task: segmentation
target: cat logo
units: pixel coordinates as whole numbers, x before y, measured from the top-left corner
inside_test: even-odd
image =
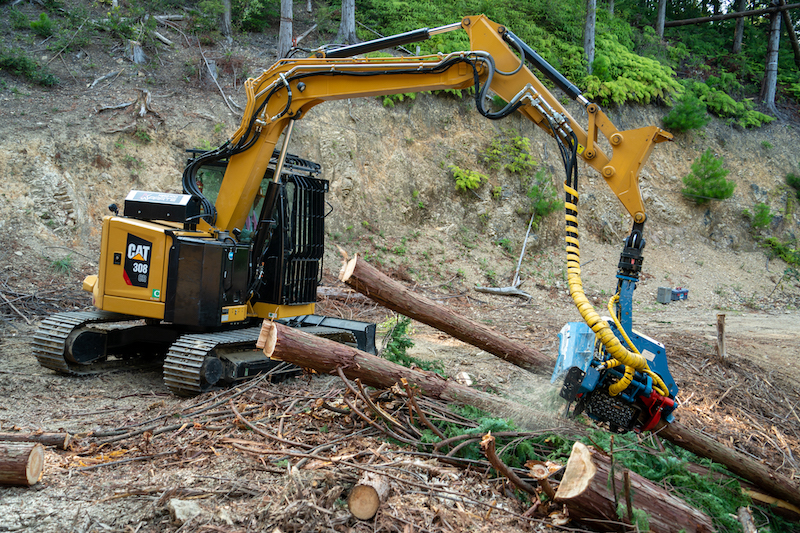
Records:
[[[131,234],[128,234],[126,253],[123,275],[126,284],[138,287],[147,287],[149,279],[150,261],[152,247],[152,243],[146,240]]]

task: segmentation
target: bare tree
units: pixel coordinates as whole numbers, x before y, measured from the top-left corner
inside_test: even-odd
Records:
[[[659,38],[663,40],[665,19],[666,7],[666,0],[658,0],[657,13],[656,32]]]
[[[595,42],[596,20],[596,0],[586,0],[586,16],[583,40],[584,50],[588,63],[588,73],[592,74],[592,66],[595,56]]]
[[[761,97],[764,103],[770,111],[777,116],[778,112],[775,103],[778,65],[778,55],[780,40],[781,18],[780,12],[776,11],[770,14],[770,31],[766,59],[765,74],[761,89]]]
[[[281,15],[279,31],[278,50],[278,58],[285,58],[292,46],[293,34],[293,0],[281,0]]]
[[[800,69],[800,46],[794,24],[791,17],[789,10],[783,10],[781,13],[783,19],[783,23],[786,29],[794,55],[794,61],[797,68]],[[786,4],[785,0],[780,0],[779,5],[783,6]]]
[[[355,0],[342,0],[341,11],[341,23],[334,42],[341,43],[354,44],[360,42],[356,34],[355,21]]]
[[[232,35],[231,10],[231,0],[223,0],[222,32],[223,35],[228,38],[229,43]]]
[[[732,53],[737,54],[741,53],[742,48],[744,25],[744,16],[737,19],[733,46]],[[744,12],[747,8],[747,0],[738,0],[738,12]]]

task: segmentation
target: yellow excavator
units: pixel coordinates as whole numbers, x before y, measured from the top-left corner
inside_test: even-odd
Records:
[[[162,354],[165,384],[175,394],[192,395],[275,369],[254,347],[262,319],[277,320],[375,352],[375,325],[314,315],[314,305],[323,255],[326,181],[320,177],[320,166],[289,153],[293,125],[318,104],[332,100],[413,92],[473,88],[477,112],[494,121],[519,112],[556,139],[564,161],[569,289],[595,340],[592,357],[570,370],[562,394],[591,415],[626,431],[652,425],[677,392],[670,377],[665,384],[666,360],[658,371],[650,370],[654,347],[638,349],[630,327],[630,296],[641,268],[642,232],[646,217],[637,177],[655,145],[672,137],[654,125],[620,132],[597,105],[507,28],[479,14],[441,28],[423,29],[340,48],[320,48],[311,57],[282,59],[244,85],[247,99],[242,123],[230,139],[217,149],[193,153],[183,173],[183,195],[131,190],[124,203],[124,216],[115,205],[104,219],[98,274],[87,277],[83,284],[97,310],[53,315],[43,321],[34,338],[34,352],[41,365],[65,374],[82,374],[152,354]],[[577,223],[577,158],[596,169],[633,218],[634,227],[621,255],[617,299],[611,306],[613,321],[602,319],[589,304],[581,289]],[[467,31],[471,50],[429,56],[369,58],[356,56],[422,40],[449,31]],[[584,129],[528,67],[534,68],[585,109],[589,121]],[[498,112],[484,107],[491,93],[508,103]]]

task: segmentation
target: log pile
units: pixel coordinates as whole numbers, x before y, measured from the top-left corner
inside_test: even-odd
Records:
[[[520,367],[535,373],[550,373],[554,361],[536,350],[510,341],[491,329],[467,319],[423,296],[417,295],[356,256],[349,260],[345,259],[339,278],[350,287],[388,308],[434,327],[459,339],[480,348]],[[793,481],[775,472],[756,460],[725,446],[702,434],[678,423],[662,424],[657,432],[674,444],[700,456],[711,458],[766,492],[795,506],[800,507],[800,486]]]

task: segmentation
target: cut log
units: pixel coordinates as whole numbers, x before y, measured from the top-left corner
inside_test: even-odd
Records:
[[[614,483],[611,482],[611,459],[607,455],[596,452],[579,442],[575,442],[560,484],[555,496],[555,501],[566,505],[571,517],[603,531],[620,531],[620,516],[617,511],[616,501],[624,502],[624,490],[623,469],[617,468],[614,474]],[[663,488],[634,473],[630,473],[631,496],[633,509],[646,512],[649,522],[649,530],[661,533],[709,533],[715,530],[711,518],[673,496]],[[611,489],[616,486],[620,493],[615,496]]]
[[[341,367],[345,375],[351,379],[360,379],[364,384],[377,388],[388,388],[405,378],[411,384],[419,388],[425,395],[463,405],[471,405],[495,414],[527,413],[531,410],[505,399],[467,387],[446,379],[435,373],[408,368],[337,342],[312,335],[291,327],[266,320],[263,323],[257,346],[263,349],[265,355],[273,359],[289,362],[298,366],[312,369],[320,373],[336,373],[336,368]]]
[[[443,306],[423,296],[414,293],[398,282],[393,280],[356,256],[344,264],[338,278],[349,286],[385,307],[440,330],[524,369],[535,373],[550,374],[554,363],[553,359],[533,348],[511,340],[486,326],[466,318]]]
[[[389,494],[390,487],[387,477],[371,472],[365,472],[352,490],[348,498],[348,507],[351,513],[357,518],[363,520],[369,520],[374,517],[381,505]]]
[[[746,479],[764,491],[768,494],[790,503],[795,506],[800,507],[800,486],[789,479],[775,472],[774,468],[756,461],[730,448],[699,432],[683,426],[677,422],[666,424],[662,422],[657,428],[658,434],[672,443],[697,455],[706,458],[723,465],[733,473]]]
[[[38,443],[0,442],[0,485],[16,485],[31,486],[37,482],[42,472],[44,461],[44,447]]]
[[[67,433],[0,433],[0,441],[39,443],[48,446],[54,446],[60,449],[67,450],[71,442],[71,436]]]

